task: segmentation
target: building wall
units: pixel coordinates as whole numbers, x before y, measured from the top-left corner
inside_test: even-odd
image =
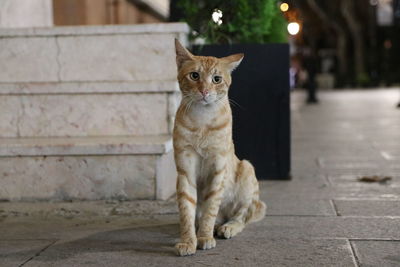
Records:
[[[34,27],[46,27],[53,26],[52,0],[0,0],[0,28],[11,28]]]
[[[160,15],[149,5],[141,1],[115,0],[53,0],[54,14],[54,25],[93,25],[116,24],[127,24],[150,23],[163,22],[165,19]]]

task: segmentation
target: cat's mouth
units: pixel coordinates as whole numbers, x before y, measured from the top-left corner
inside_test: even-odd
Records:
[[[202,96],[198,98],[197,102],[202,105],[205,105],[203,106],[209,105],[215,102],[215,97],[210,95],[208,96]]]
[[[211,104],[211,101],[206,99],[207,98],[202,98],[198,101],[202,104],[205,105]]]

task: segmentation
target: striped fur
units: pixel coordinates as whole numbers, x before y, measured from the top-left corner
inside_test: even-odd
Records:
[[[247,223],[262,219],[265,214],[266,204],[259,200],[259,187],[253,167],[246,159],[241,161],[235,156],[232,138],[232,116],[228,96],[228,89],[231,83],[231,72],[242,60],[244,54],[237,54],[222,58],[194,56],[176,41],[176,50],[178,70],[178,79],[182,93],[182,100],[177,112],[173,134],[175,161],[178,174],[177,187],[177,198],[180,214],[180,228],[181,240],[176,246],[177,254],[182,256],[194,254],[197,247],[201,249],[210,249],[215,247],[214,231],[219,237],[230,238],[241,232]],[[214,82],[212,76],[220,76],[220,80],[214,77]],[[192,72],[196,72],[199,76],[193,76]]]

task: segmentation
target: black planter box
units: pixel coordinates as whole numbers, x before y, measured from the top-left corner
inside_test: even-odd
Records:
[[[231,104],[233,112],[233,137],[235,145],[236,153],[240,159],[247,159],[255,166],[258,179],[290,179],[290,99],[289,76],[289,48],[287,44],[236,44],[232,45],[214,45],[196,46],[192,49],[194,54],[200,55],[221,57],[237,53],[245,53],[244,58],[238,69],[234,71],[229,96],[237,105]]]

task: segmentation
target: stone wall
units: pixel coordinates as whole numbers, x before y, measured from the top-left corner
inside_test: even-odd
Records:
[[[0,0],[0,28],[10,28],[33,27],[49,27],[53,25],[53,17],[52,0]]]

